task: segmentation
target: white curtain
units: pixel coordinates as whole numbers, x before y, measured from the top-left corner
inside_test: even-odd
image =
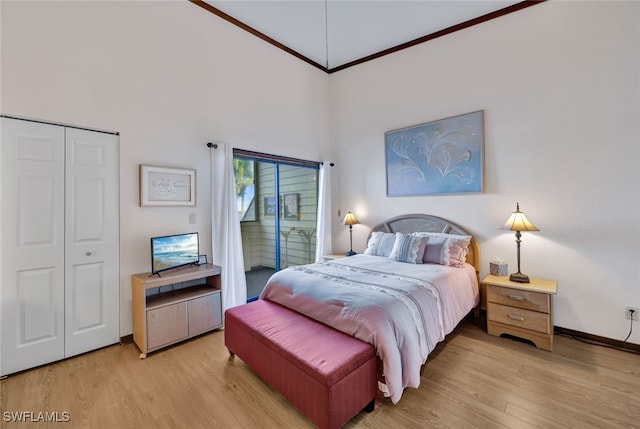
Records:
[[[318,179],[318,200],[317,223],[316,229],[317,233],[315,259],[316,263],[322,261],[323,256],[331,253],[332,246],[331,237],[331,173],[331,167],[329,162],[325,161],[320,165]]]
[[[212,251],[212,263],[222,267],[221,277],[222,287],[222,302],[224,310],[246,303],[247,296],[239,217],[237,207],[235,185],[235,178],[233,168],[233,151],[230,144],[217,142],[217,148],[211,148],[211,173]]]

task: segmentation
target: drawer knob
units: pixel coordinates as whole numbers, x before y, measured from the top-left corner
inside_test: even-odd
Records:
[[[508,317],[513,320],[522,321],[523,321],[526,319],[522,316],[518,315],[509,314]]]
[[[522,296],[510,294],[509,293],[508,298],[509,298],[513,300],[520,301],[524,301],[525,298]]]

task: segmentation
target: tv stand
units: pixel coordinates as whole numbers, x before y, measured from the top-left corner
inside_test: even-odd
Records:
[[[145,359],[149,353],[184,340],[222,327],[221,283],[220,279],[221,267],[210,264],[204,264],[174,269],[162,277],[149,273],[132,274],[132,305],[133,309],[134,341],[141,351],[140,358]],[[162,286],[172,286],[171,293],[161,293]]]

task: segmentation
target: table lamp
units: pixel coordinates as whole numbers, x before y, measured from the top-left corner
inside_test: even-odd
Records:
[[[505,230],[516,231],[517,255],[517,266],[518,270],[517,273],[512,273],[509,278],[510,281],[521,283],[529,283],[530,281],[529,277],[520,271],[520,253],[521,231],[539,231],[539,229],[530,222],[525,215],[519,208],[519,203],[517,203],[516,211],[512,212],[512,213],[506,222],[500,229]]]
[[[356,254],[357,253],[352,250],[352,225],[359,224],[359,221],[351,211],[348,211],[343,220],[344,224],[349,226],[350,240],[350,249],[346,254],[346,256],[351,256]]]

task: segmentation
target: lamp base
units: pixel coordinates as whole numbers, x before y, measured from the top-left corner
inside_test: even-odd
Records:
[[[347,252],[346,251],[346,256],[352,256],[356,254],[357,253],[352,250],[351,250]]]
[[[514,282],[521,283],[529,283],[530,281],[529,277],[526,275],[519,272],[517,273],[512,273],[509,278],[509,280]]]

